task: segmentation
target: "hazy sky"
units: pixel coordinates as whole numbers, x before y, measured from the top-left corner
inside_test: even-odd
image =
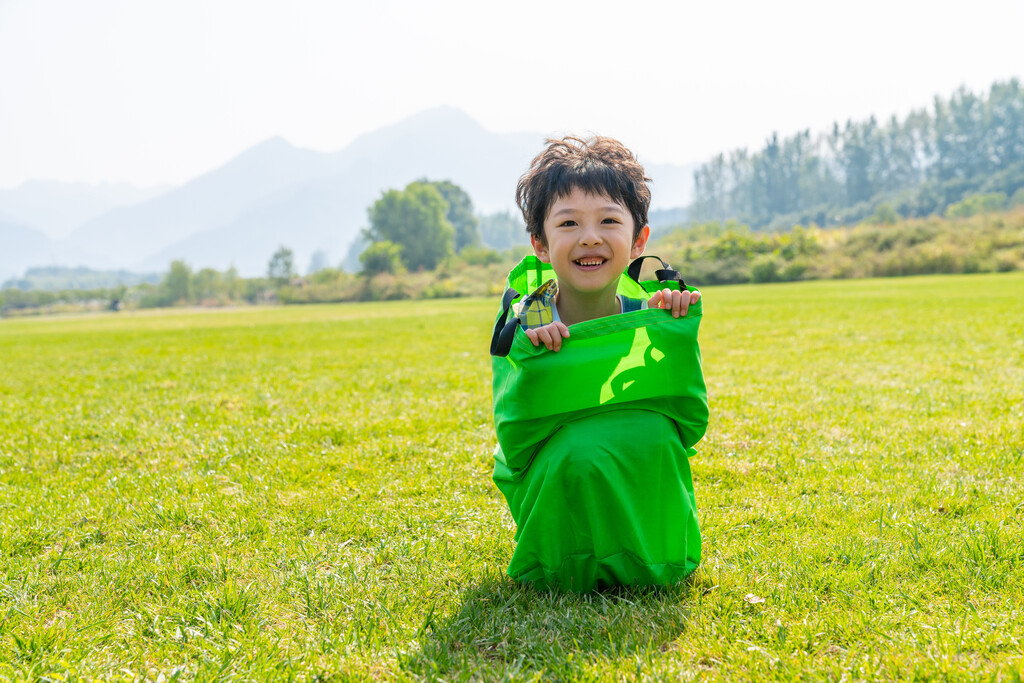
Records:
[[[338,150],[359,134],[440,104],[458,106],[491,131],[594,132],[618,137],[649,162],[691,163],[739,146],[758,147],[771,131],[824,130],[835,119],[900,116],[964,85],[978,92],[996,81],[1024,75],[1020,34],[1024,21],[1024,0],[804,2],[789,0],[737,2],[554,0],[486,1],[215,0],[0,0],[0,187],[13,187],[28,179],[49,178],[70,181],[126,181],[142,186],[184,182],[270,136],[281,135],[295,145],[326,151]]]

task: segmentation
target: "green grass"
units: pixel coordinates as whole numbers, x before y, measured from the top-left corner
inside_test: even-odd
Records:
[[[487,347],[495,301],[475,300],[112,315],[0,321],[0,679],[493,679],[936,679],[1024,677],[1024,496],[1024,274],[807,283],[706,289],[702,341],[712,421],[693,463],[705,558],[691,580],[664,590],[621,590],[587,596],[541,593],[515,585],[503,573],[512,549],[512,520],[489,478],[493,444]]]

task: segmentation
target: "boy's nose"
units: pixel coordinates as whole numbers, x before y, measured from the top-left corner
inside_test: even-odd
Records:
[[[584,227],[580,234],[580,244],[586,246],[591,246],[602,243],[601,242],[600,232],[593,226],[584,226]]]

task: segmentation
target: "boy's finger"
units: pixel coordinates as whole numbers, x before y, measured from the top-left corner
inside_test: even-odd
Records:
[[[538,328],[538,336],[548,350],[553,350],[553,341],[548,326],[543,326],[545,327]]]
[[[536,329],[528,329],[525,331],[528,338],[533,344],[534,346],[538,346],[538,337]]]
[[[540,333],[547,349],[553,351],[557,351],[560,349],[562,336],[559,334],[554,334],[551,327],[546,326],[540,329]]]
[[[550,343],[545,343],[548,349],[556,352],[560,350],[563,338],[569,337],[569,332],[567,326],[558,320],[543,328],[548,336]]]
[[[689,297],[685,296],[683,292],[676,292],[673,298],[673,315],[676,317],[683,317],[687,314],[688,308],[688,301]]]
[[[690,303],[693,304],[697,303],[701,298],[701,294],[698,290],[690,293]]]
[[[536,333],[539,342],[545,346],[546,348],[550,349],[550,341],[548,337],[544,328],[538,328]]]

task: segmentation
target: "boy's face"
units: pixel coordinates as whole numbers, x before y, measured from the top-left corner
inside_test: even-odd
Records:
[[[590,299],[595,297],[614,296],[620,276],[631,260],[643,254],[650,228],[644,226],[634,242],[634,222],[630,213],[625,207],[603,194],[589,194],[576,187],[568,196],[557,199],[550,207],[543,228],[546,244],[536,237],[530,237],[535,253],[540,260],[551,264],[558,278],[560,296],[581,296]]]

